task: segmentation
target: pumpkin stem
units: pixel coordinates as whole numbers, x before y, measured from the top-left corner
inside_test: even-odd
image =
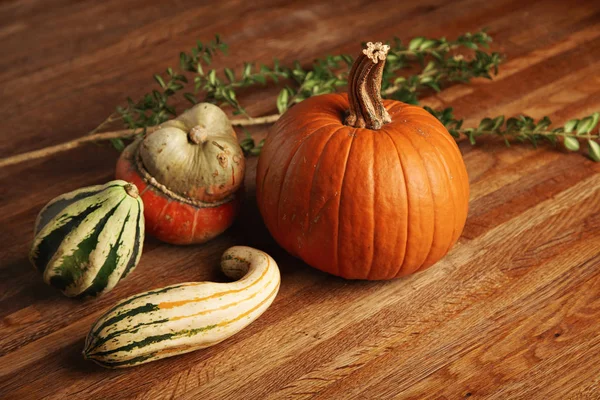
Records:
[[[355,61],[348,76],[348,96],[350,105],[345,123],[350,126],[358,128],[364,128],[376,130],[380,129],[385,123],[391,122],[391,119],[383,104],[381,96],[381,85],[384,66],[386,57],[390,47],[379,42],[373,43],[368,41],[366,49],[363,49],[362,53]]]
[[[190,131],[188,135],[189,140],[193,143],[196,144],[200,144],[206,142],[206,141],[208,137],[208,130],[202,126],[197,125],[199,126],[194,126]]]

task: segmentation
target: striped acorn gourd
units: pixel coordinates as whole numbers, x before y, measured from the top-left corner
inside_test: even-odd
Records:
[[[230,279],[240,279],[229,283],[195,282],[178,284],[135,295],[121,302],[104,314],[94,325],[88,333],[83,353],[85,358],[90,359],[102,366],[110,368],[128,367],[212,346],[230,337],[257,319],[272,303],[279,289],[280,275],[276,262],[264,252],[244,246],[236,246],[227,250],[222,256],[221,265],[223,271]]]
[[[57,197],[48,203],[38,215],[35,228],[35,236],[30,255],[31,262],[41,272],[46,283],[59,289],[67,296],[76,297],[95,296],[110,290],[134,269],[140,259],[144,238],[144,226],[143,205],[136,186],[121,180],[115,180],[103,185],[92,186],[73,191]]]

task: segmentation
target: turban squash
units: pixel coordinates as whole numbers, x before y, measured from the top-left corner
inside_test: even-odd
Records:
[[[167,243],[178,244],[202,243],[220,234],[233,223],[240,206],[245,167],[245,159],[234,130],[226,114],[218,107],[209,103],[200,103],[174,119],[164,123],[156,130],[135,141],[124,150],[117,164],[116,178],[134,183],[138,188],[145,205],[146,228],[148,233]]]
[[[348,94],[328,94],[307,99],[288,110],[272,128],[262,150],[257,169],[257,202],[266,225],[273,237],[282,247],[308,264],[323,271],[346,278],[378,280],[404,276],[427,268],[442,258],[459,238],[465,223],[468,209],[469,187],[467,172],[458,147],[444,126],[424,109],[393,100],[382,100],[380,95],[382,74],[388,47],[379,43],[368,43],[367,47],[353,65],[349,75]]]

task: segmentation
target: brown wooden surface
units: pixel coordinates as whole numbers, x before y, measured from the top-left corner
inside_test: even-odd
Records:
[[[111,180],[117,153],[108,146],[90,146],[54,157],[0,170],[0,398],[25,399],[55,398],[195,398],[202,399],[319,398],[465,398],[536,399],[600,398],[600,166],[582,156],[544,147],[537,150],[519,144],[508,149],[498,140],[485,140],[476,147],[460,142],[472,185],[469,219],[459,243],[442,262],[422,274],[391,282],[350,282],[320,273],[285,254],[267,234],[256,209],[253,184],[256,160],[251,158],[246,181],[249,194],[239,221],[228,233],[202,246],[174,247],[147,238],[140,265],[134,273],[103,298],[86,301],[69,300],[47,286],[26,260],[36,214],[49,199],[68,190]],[[229,55],[216,64],[239,67],[244,60],[267,62],[273,57],[310,62],[312,58],[335,52],[357,52],[360,41],[424,35],[449,37],[486,27],[494,38],[493,48],[509,58],[494,81],[478,80],[471,85],[456,85],[424,100],[433,107],[450,105],[471,124],[486,116],[524,112],[538,118],[546,114],[559,123],[600,109],[600,4],[597,0],[579,1],[468,0],[400,1],[347,1],[342,5],[312,0],[294,3],[272,0],[258,6],[251,1],[178,2],[121,1],[18,0],[0,2],[0,86],[2,95],[0,157],[57,143],[82,135],[103,120],[126,95],[137,97],[153,84],[151,75],[177,62],[178,52],[219,32],[231,46]],[[231,339],[212,348],[127,370],[108,371],[82,359],[83,337],[96,317],[119,299],[147,289],[190,280],[222,279],[216,266],[221,253],[232,244],[246,244],[266,250],[278,261],[282,271],[281,292],[272,306],[258,321]],[[241,98],[253,115],[272,114],[274,88],[244,94]],[[251,131],[259,138],[267,129],[257,127]]]

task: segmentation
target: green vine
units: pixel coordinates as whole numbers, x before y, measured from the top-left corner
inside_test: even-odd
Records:
[[[232,125],[240,127],[273,123],[291,106],[312,96],[339,91],[345,84],[353,59],[349,54],[330,55],[317,59],[310,65],[304,66],[297,61],[284,65],[274,58],[271,66],[245,62],[239,72],[229,68],[218,70],[210,67],[214,57],[227,52],[227,46],[218,35],[206,45],[200,42],[188,53],[180,53],[178,69],[170,67],[162,74],[155,74],[154,79],[158,87],[135,101],[128,97],[126,105],[117,109],[87,135],[61,144],[5,158],[0,161],[2,167],[59,153],[87,143],[109,139],[119,151],[125,147],[123,140],[132,139],[137,135],[143,135],[161,123],[177,115],[182,102],[195,104],[199,101],[208,101],[223,107],[230,107],[237,118],[232,119]],[[485,31],[467,33],[454,40],[415,37],[406,45],[396,37],[389,43],[390,47],[383,75],[382,96],[417,105],[422,96],[439,91],[452,82],[469,82],[474,78],[492,79],[492,74],[497,74],[502,58],[498,53],[485,50],[492,39]],[[581,142],[587,141],[588,157],[600,163],[600,133],[597,128],[600,112],[568,121],[564,126],[551,128],[551,121],[547,116],[537,120],[527,116],[483,118],[476,127],[463,127],[463,120],[454,117],[452,109],[435,110],[425,107],[444,124],[457,140],[464,136],[474,145],[481,136],[502,138],[508,146],[513,142],[531,142],[535,147],[541,142],[547,142],[555,146],[560,142],[568,151],[579,151]],[[270,83],[282,85],[274,105],[278,112],[270,115],[255,117],[250,116],[238,99],[237,90],[266,85]],[[246,137],[239,143],[247,156],[259,155],[264,141],[257,143],[246,130]],[[122,122],[127,129],[119,131],[105,131],[116,122]]]
[[[529,116],[523,115],[506,119],[503,115],[492,118],[487,117],[481,120],[478,126],[474,128],[462,128],[463,120],[454,118],[453,109],[434,110],[429,107],[424,108],[441,121],[446,127],[454,138],[458,139],[462,136],[466,136],[472,145],[477,144],[477,138],[484,136],[493,136],[502,138],[507,146],[511,145],[511,139],[522,143],[529,142],[536,148],[540,142],[545,141],[555,147],[561,140],[565,148],[570,151],[580,151],[580,140],[586,140],[588,145],[588,156],[595,161],[600,162],[600,146],[597,141],[600,137],[599,133],[593,133],[600,119],[600,112],[596,112],[581,119],[573,119],[566,122],[563,126],[550,129],[553,122],[546,116],[536,121]]]
[[[226,53],[227,46],[218,35],[206,45],[200,42],[188,53],[180,52],[178,71],[168,67],[164,74],[155,74],[154,78],[159,87],[136,101],[128,98],[126,107],[121,107],[102,124],[120,119],[128,129],[139,129],[143,135],[146,128],[157,125],[176,115],[176,106],[182,98],[193,104],[202,101],[212,102],[222,107],[231,107],[233,115],[242,116],[233,120],[234,125],[251,125],[273,121],[293,105],[315,95],[337,92],[347,84],[347,75],[354,59],[348,54],[330,55],[317,59],[307,67],[296,61],[284,66],[275,58],[270,66],[246,62],[239,72],[227,67],[220,70],[209,68],[215,56]],[[446,85],[456,82],[468,83],[474,78],[492,79],[492,74],[497,74],[502,58],[498,53],[485,51],[492,39],[486,32],[466,33],[453,40],[415,37],[406,46],[398,37],[387,43],[391,46],[386,62],[382,85],[382,97],[419,105],[419,98],[429,91],[440,92]],[[536,147],[542,140],[556,146],[560,141],[570,151],[579,151],[579,140],[587,140],[589,157],[600,162],[600,146],[597,142],[599,135],[592,133],[598,122],[598,113],[576,120],[569,121],[562,127],[550,129],[551,121],[547,116],[537,121],[523,115],[507,119],[503,116],[483,119],[477,127],[463,128],[463,120],[454,118],[451,108],[436,110],[425,107],[446,126],[455,138],[466,136],[472,145],[480,135],[501,137],[508,146],[512,141],[530,142]],[[270,83],[283,85],[275,101],[278,114],[254,119],[250,116],[238,99],[237,90],[266,85]],[[259,155],[262,143],[256,143],[246,131],[246,138],[241,141],[241,145],[247,155]],[[124,145],[121,139],[111,139],[116,148],[122,149]],[[405,75],[401,71],[417,69],[416,73]],[[471,51],[469,56],[458,51]]]

